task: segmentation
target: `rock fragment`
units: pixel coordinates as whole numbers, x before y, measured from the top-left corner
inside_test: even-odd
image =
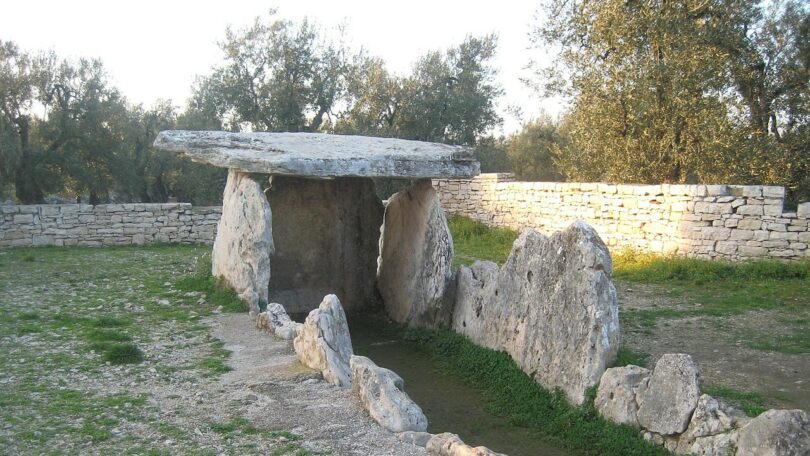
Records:
[[[627,366],[607,369],[601,378],[595,400],[595,406],[601,415],[615,423],[639,427],[637,416],[638,406],[636,399],[636,392],[641,384],[649,379],[650,371],[638,366],[631,365]]]
[[[699,387],[699,370],[689,354],[665,354],[657,362],[652,374],[647,383],[641,385],[636,397],[639,404],[638,415],[638,421],[641,426],[649,431],[663,435],[679,434],[685,431],[697,406],[700,394]]]

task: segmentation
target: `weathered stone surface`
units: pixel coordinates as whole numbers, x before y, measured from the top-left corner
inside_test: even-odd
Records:
[[[426,432],[408,431],[397,433],[397,438],[401,441],[409,443],[413,445],[418,446],[423,448],[427,446],[428,441],[433,437],[433,434]]]
[[[351,371],[353,388],[359,397],[362,405],[368,411],[370,416],[381,425],[393,432],[402,432],[407,431],[424,432],[427,428],[428,422],[420,407],[404,392],[404,382],[398,375],[387,369],[379,367],[367,357],[359,356],[351,356]]]
[[[428,442],[426,448],[429,453],[440,456],[506,456],[495,452],[483,446],[473,447],[465,444],[458,435],[450,433],[441,433],[433,436]]]
[[[186,156],[195,161],[246,172],[307,177],[392,177],[415,178],[446,177],[470,177],[479,174],[479,164],[475,159],[472,149],[467,147],[388,138],[379,138],[311,133],[234,133],[215,131],[162,131],[153,142],[156,148]]]
[[[266,331],[274,335],[278,338],[285,340],[293,340],[303,325],[292,321],[281,304],[277,303],[270,303],[265,311],[259,314],[256,319],[256,323],[257,327]]]
[[[807,412],[800,410],[769,410],[755,418],[739,431],[737,456],[810,456],[810,417]]]
[[[353,351],[346,317],[340,302],[335,295],[326,295],[318,308],[310,312],[295,338],[293,343],[296,354],[301,363],[313,369],[321,371],[325,380],[338,386],[347,387],[351,386],[351,377],[350,360],[353,355]]]
[[[229,286],[233,288],[254,315],[258,313],[261,303],[268,303],[268,286],[270,278],[270,256],[274,252],[271,209],[263,193],[261,186],[248,175],[230,170],[223,198],[223,211],[219,223],[212,253],[212,272],[215,277],[222,277]]]
[[[679,436],[674,451],[679,454],[714,455],[720,455],[733,454],[738,433],[733,430],[734,419],[725,413],[716,399],[704,394],[700,396],[696,409],[693,413],[689,424],[685,432]]]
[[[441,326],[449,323],[452,301],[450,294],[453,277],[452,266],[453,242],[442,207],[429,180],[421,180],[407,189],[397,193],[390,198],[386,207],[380,241],[380,254],[377,271],[378,287],[387,313],[394,321],[414,326]]]
[[[289,313],[306,313],[316,307],[325,294],[337,294],[348,315],[360,308],[372,306],[376,300],[376,275],[380,230],[383,219],[383,206],[376,194],[374,182],[368,178],[310,179],[273,175],[267,197],[273,212],[273,233],[275,252],[270,258],[271,271],[269,299],[282,302]]]
[[[640,385],[636,398],[639,405],[637,416],[640,425],[647,430],[663,435],[668,435],[682,433],[687,427],[693,412],[696,408],[700,394],[699,389],[699,371],[689,354],[665,354],[658,361],[648,382]]]
[[[509,258],[497,275],[497,285],[492,283],[496,276],[494,264],[478,263],[471,268],[461,268],[458,278],[456,302],[453,319],[453,328],[476,343],[497,350],[505,350],[530,375],[539,383],[548,388],[560,387],[574,404],[582,404],[586,388],[598,383],[607,366],[615,357],[619,343],[618,311],[615,289],[610,279],[611,261],[607,248],[593,229],[585,223],[576,222],[563,231],[547,237],[533,230],[525,230],[515,243]]]
[[[600,414],[604,417],[615,423],[639,427],[637,416],[638,405],[636,401],[636,392],[640,384],[647,381],[650,375],[650,370],[637,366],[627,366],[607,369],[601,378],[595,400],[595,405]]]

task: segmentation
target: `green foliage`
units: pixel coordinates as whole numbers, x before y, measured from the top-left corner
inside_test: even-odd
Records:
[[[236,293],[226,284],[222,281],[212,276],[210,254],[199,256],[195,265],[194,274],[184,277],[173,285],[180,290],[186,292],[201,292],[205,293],[207,302],[212,306],[216,308],[221,306],[223,312],[234,313],[243,313],[246,309],[245,304],[241,301]]]
[[[807,131],[810,64],[810,7],[797,0],[783,0],[774,2],[726,0],[671,2],[626,2],[619,0],[596,2],[568,2],[564,0],[546,1],[546,19],[533,33],[534,42],[560,50],[558,55],[538,70],[534,83],[548,93],[572,97],[573,104],[563,123],[572,141],[560,150],[556,163],[569,180],[654,183],[667,182],[726,182],[788,185],[791,197],[799,199],[805,190],[808,165]]]
[[[511,167],[518,178],[527,181],[562,181],[562,175],[555,165],[556,158],[560,155],[560,151],[567,147],[569,141],[567,136],[555,122],[548,115],[536,120],[525,124],[520,132],[510,136],[506,142],[506,151]]]
[[[511,252],[513,243],[518,236],[517,232],[508,228],[491,228],[484,224],[462,216],[454,215],[447,221],[452,235],[455,249],[454,256],[454,265],[457,269],[460,264],[468,265],[477,260],[486,260],[495,262],[499,265],[503,264]]]
[[[476,158],[480,163],[482,173],[511,173],[513,169],[506,151],[506,143],[503,138],[485,137],[479,139],[475,147],[475,152]]]
[[[401,79],[389,73],[382,60],[361,55],[355,58],[347,87],[348,109],[336,122],[334,128],[339,133],[391,137],[458,144],[475,145],[491,128],[500,124],[501,120],[495,109],[495,101],[503,92],[494,81],[496,70],[490,65],[497,48],[497,38],[494,34],[481,37],[468,37],[460,44],[445,52],[433,51],[421,57],[415,65],[411,75]]]
[[[755,417],[768,409],[765,406],[765,399],[761,394],[752,392],[743,392],[729,387],[721,386],[703,385],[702,392],[711,396],[722,399],[741,409],[747,415],[751,417]]]
[[[562,390],[548,391],[542,388],[521,370],[507,354],[476,346],[462,336],[450,331],[421,330],[406,330],[403,334],[404,339],[430,352],[441,367],[463,379],[473,386],[481,389],[489,410],[497,415],[507,417],[512,424],[528,428],[546,438],[549,442],[576,453],[586,455],[662,455],[669,454],[663,449],[645,441],[635,429],[610,423],[599,416],[592,404],[593,389],[584,406],[578,407],[570,406]]]
[[[135,344],[129,343],[112,344],[107,350],[104,356],[104,359],[114,365],[127,364],[136,364],[141,362],[144,358],[143,353]]]

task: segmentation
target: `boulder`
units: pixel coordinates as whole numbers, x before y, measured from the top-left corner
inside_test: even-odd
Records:
[[[732,454],[737,440],[737,432],[733,430],[734,419],[724,412],[717,400],[708,395],[702,394],[699,399],[688,426],[685,432],[679,436],[674,452],[680,454],[711,455],[719,455]]]
[[[351,357],[351,369],[353,390],[357,393],[362,405],[373,419],[388,430],[398,433],[407,431],[424,432],[427,428],[427,419],[420,408],[404,391],[404,381],[394,372],[378,366],[368,358],[356,355]]]
[[[281,304],[275,303],[270,303],[265,311],[259,314],[256,319],[256,323],[257,327],[264,330],[280,339],[287,340],[292,340],[303,325],[292,321]]]
[[[500,351],[506,351],[524,371],[546,388],[561,388],[573,404],[582,404],[586,389],[597,384],[606,368],[615,358],[619,343],[618,309],[615,289],[611,281],[612,264],[608,250],[593,228],[579,220],[563,231],[547,237],[531,229],[524,230],[515,242],[508,260],[496,275],[496,265],[480,261],[469,268],[462,267],[458,274],[455,306],[452,323],[453,328],[476,343]]]
[[[800,410],[768,410],[752,420],[740,430],[737,445],[737,456],[810,456],[810,417],[807,412]]]
[[[430,180],[421,180],[410,187],[391,196],[385,209],[383,225],[381,232],[377,276],[378,287],[387,313],[394,321],[411,326],[422,326],[435,327],[449,325],[453,299],[450,294],[453,277],[452,265],[453,243],[445,215],[437,195]]]
[[[499,453],[497,453],[483,446],[473,447],[465,444],[458,435],[450,433],[441,433],[433,436],[428,442],[426,448],[430,454],[441,456],[506,456]]]
[[[699,371],[689,354],[665,354],[658,361],[648,381],[641,384],[636,397],[639,407],[637,414],[639,423],[644,429],[663,435],[679,434],[685,431],[697,406],[700,395],[699,388]]]
[[[346,316],[338,298],[334,295],[326,295],[318,308],[310,312],[295,338],[293,343],[296,354],[300,362],[306,366],[321,372],[325,380],[340,387],[351,387],[351,376],[350,361],[353,351]]]
[[[258,314],[260,307],[268,301],[268,286],[270,278],[270,256],[274,251],[271,209],[259,183],[246,174],[230,169],[224,193],[222,214],[218,226],[212,254],[212,274],[223,279],[227,285],[231,287],[247,305],[253,315]]]
[[[639,427],[637,416],[638,406],[636,399],[636,392],[640,385],[649,379],[650,370],[637,366],[630,365],[626,366],[607,369],[600,380],[594,405],[602,416],[615,423]]]

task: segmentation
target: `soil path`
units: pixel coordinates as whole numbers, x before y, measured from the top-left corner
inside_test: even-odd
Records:
[[[225,343],[225,348],[233,353],[227,362],[234,370],[223,375],[221,380],[229,390],[236,390],[235,397],[246,405],[242,412],[256,428],[263,430],[287,430],[304,437],[304,446],[312,452],[325,452],[338,455],[426,455],[425,449],[399,441],[396,436],[375,423],[362,408],[350,389],[341,389],[322,380],[320,374],[301,365],[297,360],[289,342],[279,340],[255,328],[249,316],[236,314],[218,316],[213,323],[215,336]]]
[[[622,328],[622,344],[632,350],[651,354],[648,367],[652,367],[657,359],[665,353],[689,353],[700,366],[703,384],[730,387],[743,391],[759,392],[765,396],[769,407],[810,409],[810,354],[804,353],[793,354],[760,350],[748,347],[750,334],[766,334],[780,331],[779,319],[789,317],[779,310],[748,311],[742,314],[725,316],[691,316],[679,318],[658,317],[655,328],[648,330],[641,330],[634,328]],[[621,313],[630,309],[688,309],[691,303],[677,301],[669,297],[658,287],[649,284],[625,283],[616,281]],[[797,318],[806,316],[793,315]]]

